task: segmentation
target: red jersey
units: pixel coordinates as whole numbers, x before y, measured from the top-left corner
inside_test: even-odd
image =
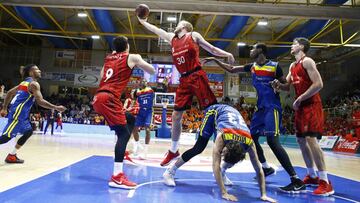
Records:
[[[190,71],[195,69],[196,67],[200,67],[201,65],[199,57],[199,46],[194,41],[191,33],[185,33],[180,39],[176,36],[174,36],[171,42],[172,50],[172,54],[173,62],[180,74],[183,74]]]
[[[120,99],[120,97],[128,82],[132,73],[132,69],[128,66],[127,62],[129,54],[129,53],[123,52],[119,53],[110,54],[105,58],[104,65],[103,78],[102,76],[100,84],[98,91],[108,91],[112,93],[115,97]]]
[[[297,98],[309,89],[309,88],[312,84],[312,82],[306,70],[303,66],[303,57],[299,62],[294,64],[291,68],[291,82],[293,85],[295,89],[296,98]],[[304,101],[300,103],[303,104],[308,104],[312,103],[321,102],[321,98],[319,93],[316,93],[316,94]]]

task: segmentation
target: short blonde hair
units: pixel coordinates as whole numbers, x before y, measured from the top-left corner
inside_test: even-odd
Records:
[[[178,23],[182,23],[186,31],[191,32],[193,31],[193,26],[190,22],[183,20]]]

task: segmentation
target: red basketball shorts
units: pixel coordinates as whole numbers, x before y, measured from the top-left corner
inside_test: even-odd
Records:
[[[309,136],[316,137],[323,134],[324,119],[322,105],[322,104],[318,102],[316,103],[312,103],[304,106],[298,107],[300,108],[296,111],[295,112],[295,126],[296,134],[298,137],[302,137]]]
[[[177,89],[176,92],[175,106],[175,110],[182,111],[190,108],[192,103],[193,96],[196,96],[201,108],[205,108],[215,103],[216,103],[216,98],[209,86],[209,81],[206,74],[205,70],[199,70],[187,76],[180,78],[180,84]]]
[[[123,105],[119,98],[114,98],[116,97],[112,94],[107,92],[100,92],[95,95],[95,96],[93,100],[93,107],[95,111],[103,116],[109,125],[110,127],[118,125],[126,125],[125,109],[124,111],[123,106]]]

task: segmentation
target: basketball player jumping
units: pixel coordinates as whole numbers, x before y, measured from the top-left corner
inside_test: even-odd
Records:
[[[179,86],[176,91],[175,107],[172,116],[172,128],[171,136],[172,140],[171,147],[165,158],[160,165],[163,166],[168,165],[171,160],[179,157],[180,155],[178,151],[178,145],[181,132],[181,121],[184,110],[189,109],[192,103],[192,99],[195,94],[201,107],[205,109],[211,105],[217,103],[216,98],[210,88],[208,79],[205,71],[201,69],[201,64],[199,58],[199,46],[200,46],[213,55],[221,57],[226,57],[231,64],[234,62],[234,58],[232,54],[215,47],[206,41],[198,32],[194,32],[192,24],[186,21],[180,21],[176,27],[174,32],[167,32],[147,22],[147,19],[138,18],[141,24],[150,31],[156,34],[171,45],[173,62],[181,75]]]

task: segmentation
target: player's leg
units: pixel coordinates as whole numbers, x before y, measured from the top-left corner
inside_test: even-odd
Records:
[[[251,122],[250,131],[253,138],[257,153],[258,157],[263,169],[265,177],[269,176],[275,173],[275,169],[270,166],[267,162],[265,157],[264,152],[259,142],[259,138],[262,133],[263,135],[265,130],[266,132],[265,125],[265,118],[266,114],[265,113],[265,109],[258,109],[254,114],[252,119]]]
[[[209,138],[205,138],[200,136],[193,147],[190,149],[184,152],[180,158],[173,164],[169,166],[166,170],[163,175],[164,181],[165,184],[169,186],[175,186],[174,176],[175,176],[177,169],[178,169],[192,158],[199,154],[203,152],[206,147],[209,140]]]
[[[182,154],[181,158],[176,161],[176,163],[169,166],[167,170],[165,171],[163,175],[165,184],[171,186],[175,186],[175,184],[174,177],[177,169],[179,168],[188,161],[195,156],[203,152],[206,147],[208,142],[212,135],[216,132],[214,122],[215,124],[215,112],[207,112],[200,127],[200,130],[198,134],[198,138],[194,146],[193,147]]]
[[[112,187],[127,189],[132,189],[136,187],[136,183],[129,181],[124,173],[123,168],[123,161],[126,148],[129,139],[132,126],[133,122],[133,117],[129,117],[129,125],[127,125],[127,121],[125,113],[124,113],[122,104],[119,99],[114,97],[113,95],[109,93],[102,92],[97,94],[94,98],[93,106],[95,111],[100,114],[104,116],[105,120],[109,123],[111,130],[114,130],[117,136],[117,141],[115,147],[115,154],[113,174],[109,182],[109,186]]]
[[[172,114],[171,138],[171,146],[164,159],[160,164],[161,166],[165,166],[169,164],[171,160],[178,158],[180,155],[178,151],[179,144],[179,140],[182,128],[182,124],[181,121],[184,110],[190,108],[193,96],[189,90],[188,84],[186,84],[187,81],[182,78],[180,78],[180,84],[176,91],[175,106],[174,110]]]

